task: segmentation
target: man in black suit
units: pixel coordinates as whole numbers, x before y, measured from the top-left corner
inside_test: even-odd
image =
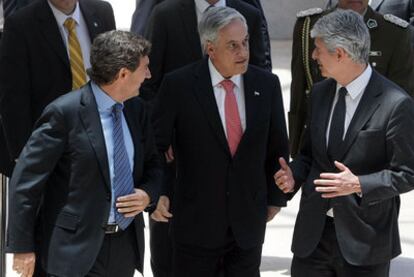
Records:
[[[211,0],[166,0],[156,6],[153,11],[146,34],[147,38],[153,42],[153,47],[150,57],[151,62],[150,66],[152,78],[144,83],[141,95],[144,99],[152,101],[155,98],[162,80],[165,74],[181,67],[202,59],[205,53],[203,53],[197,27],[203,13],[212,4],[219,6],[228,6],[234,8],[244,15],[248,23],[250,38],[250,47],[251,63],[265,68],[271,70],[271,65],[266,65],[264,41],[263,35],[261,31],[262,22],[259,10],[239,0],[229,0],[225,1]],[[151,240],[150,238],[151,254],[151,264],[153,271],[154,277],[169,276],[171,269],[171,242],[168,235],[168,223],[164,222],[160,223],[151,220],[150,224]],[[174,163],[171,163],[169,172],[166,176],[173,177],[175,174]],[[166,192],[169,198],[172,198],[173,188]],[[162,196],[159,201],[167,201]],[[171,178],[167,178],[166,182],[171,182]]]
[[[73,18],[76,22],[76,31],[83,57],[84,70],[89,67],[89,51],[91,43],[97,34],[116,28],[113,12],[109,3],[103,1],[93,0],[41,0],[20,10],[9,17],[5,23],[0,54],[0,105],[1,125],[0,132],[4,130],[5,142],[9,155],[2,153],[1,158],[6,159],[8,163],[13,162],[18,156],[30,135],[34,123],[46,105],[59,96],[73,89],[72,80],[71,60],[69,52],[68,31],[63,24],[67,18]],[[7,173],[11,173],[9,165]]]
[[[258,276],[266,221],[271,220],[285,203],[285,196],[273,184],[272,177],[277,168],[276,155],[288,156],[288,146],[280,84],[276,76],[255,66],[249,66],[249,38],[245,18],[233,8],[217,7],[205,12],[199,26],[200,35],[204,50],[209,57],[166,75],[162,84],[154,110],[154,119],[157,144],[161,153],[165,152],[174,140],[174,154],[177,165],[175,192],[172,204],[173,276],[187,277],[215,277],[221,268],[228,277],[245,277]],[[155,220],[169,220],[164,215],[158,214]]]
[[[275,174],[276,185],[286,193],[293,193],[302,188],[301,203],[295,226],[292,248],[294,255],[292,266],[292,277],[356,276],[361,277],[384,277],[389,275],[390,260],[401,253],[398,229],[399,194],[412,190],[414,186],[414,151],[412,144],[414,137],[414,102],[406,92],[371,68],[368,63],[370,44],[369,31],[361,16],[350,10],[337,10],[319,19],[311,31],[311,35],[315,40],[315,49],[312,56],[317,62],[323,76],[329,78],[314,85],[312,89],[311,109],[302,150],[288,167],[284,159],[280,159],[282,169]]]
[[[41,205],[44,212],[42,223],[43,238],[40,244],[42,251],[42,265],[49,275],[65,277],[96,276],[133,276],[135,267],[142,271],[144,242],[142,211],[152,202],[156,202],[160,186],[161,169],[148,114],[137,96],[140,84],[151,75],[148,68],[150,43],[128,32],[111,31],[98,36],[92,45],[91,56],[90,83],[57,99],[47,106],[37,122],[34,130],[19,158],[10,183],[10,213],[7,246],[9,252],[14,253],[13,268],[24,276],[30,276],[33,271],[35,242],[33,233],[36,213]]]

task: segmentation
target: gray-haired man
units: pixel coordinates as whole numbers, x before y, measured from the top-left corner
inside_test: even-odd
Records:
[[[210,8],[204,15],[198,27],[205,51],[209,57],[166,75],[160,89],[159,101],[155,106],[154,114],[157,143],[161,153],[165,152],[174,140],[174,153],[177,166],[175,193],[172,205],[173,277],[215,277],[222,266],[226,277],[258,277],[266,222],[274,217],[286,200],[282,192],[274,185],[272,177],[278,168],[275,158],[279,155],[287,157],[288,147],[280,85],[278,78],[273,74],[248,64],[249,58],[249,39],[245,18],[231,7]],[[153,219],[162,221],[170,218],[159,212]]]
[[[133,276],[135,267],[142,272],[144,243],[142,211],[153,201],[157,201],[160,182],[160,165],[146,111],[141,101],[136,97],[141,83],[151,75],[148,69],[150,43],[128,32],[112,31],[99,35],[94,41],[91,51],[91,67],[88,71],[91,81],[84,86],[55,100],[45,108],[19,158],[10,183],[10,214],[7,245],[9,252],[14,253],[13,268],[23,276],[32,276],[35,258],[33,252],[35,248],[41,247],[43,268],[49,275],[63,277],[104,276]],[[35,246],[34,233],[35,215],[41,204],[44,211],[42,223],[42,242]]]
[[[412,145],[414,138],[414,104],[410,96],[399,87],[372,69],[368,63],[370,44],[369,32],[361,16],[353,11],[338,10],[319,19],[311,31],[316,46],[312,56],[317,61],[322,75],[328,79],[314,85],[312,91],[311,107],[304,145],[296,159],[288,166],[284,160],[280,158],[281,170],[274,175],[277,186],[286,193],[296,192],[302,187],[301,203],[295,226],[292,249],[294,256],[292,264],[292,277],[299,277],[349,276],[368,277],[384,277],[389,275],[390,260],[401,253],[398,229],[399,194],[414,189],[414,149]]]

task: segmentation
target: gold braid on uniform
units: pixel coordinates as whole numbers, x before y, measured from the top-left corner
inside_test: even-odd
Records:
[[[309,44],[310,40],[309,36],[310,32],[310,22],[311,20],[309,16],[307,16],[304,21],[302,33],[302,54],[303,62],[305,73],[307,84],[307,92],[310,92],[312,85],[313,87],[313,82],[310,68],[309,55]]]

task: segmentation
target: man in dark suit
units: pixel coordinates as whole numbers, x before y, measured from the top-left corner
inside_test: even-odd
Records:
[[[378,13],[368,6],[368,0],[339,0],[337,8],[354,10],[364,16],[364,20],[369,30],[371,39],[371,48],[369,54],[369,61],[370,65],[383,75],[403,88],[405,91],[414,96],[414,51],[410,43],[410,33],[408,29],[408,23],[400,20],[394,16],[390,15],[386,16]],[[293,36],[291,69],[292,73],[291,92],[291,98],[289,114],[289,135],[292,158],[299,152],[302,143],[304,131],[306,127],[306,121],[309,104],[310,93],[312,85],[317,82],[323,80],[323,78],[316,62],[311,59],[312,52],[315,47],[313,41],[310,36],[310,31],[314,23],[323,15],[336,10],[332,9],[327,11],[318,8],[302,11],[297,14],[298,18],[294,28]]]
[[[302,188],[301,203],[295,226],[292,247],[294,255],[292,263],[292,277],[340,277],[344,276],[373,277],[384,277],[389,275],[390,260],[401,253],[398,229],[399,194],[412,190],[414,186],[414,151],[412,144],[414,137],[414,102],[405,91],[375,71],[368,63],[370,44],[369,32],[361,16],[352,11],[338,10],[318,19],[311,32],[316,47],[312,56],[317,62],[323,76],[329,78],[312,86],[311,110],[302,150],[288,167],[284,159],[280,159],[282,169],[275,174],[276,185],[286,193],[295,192]]]
[[[162,80],[165,74],[181,67],[202,59],[204,55],[201,45],[197,27],[203,13],[212,4],[219,6],[228,6],[234,8],[246,17],[249,29],[250,39],[250,47],[251,63],[261,66],[267,69],[271,70],[271,65],[266,65],[264,41],[263,35],[261,31],[262,22],[260,12],[255,8],[239,0],[229,0],[225,1],[211,0],[167,0],[156,6],[152,13],[146,35],[149,40],[153,42],[153,47],[150,57],[151,62],[150,67],[152,74],[152,78],[144,83],[141,95],[146,100],[154,100]],[[151,250],[151,264],[153,271],[154,277],[169,276],[171,270],[171,257],[170,252],[171,246],[171,242],[168,235],[168,223],[163,222],[159,223],[151,220],[150,224],[151,238],[150,242]],[[174,165],[172,162],[168,176],[175,175]],[[166,194],[171,198],[173,191],[171,188]],[[166,201],[162,196],[159,201]],[[167,182],[171,182],[171,178],[167,178]]]
[[[96,0],[49,0],[51,1],[41,0],[20,10],[8,18],[5,23],[0,56],[0,110],[2,127],[9,155],[1,155],[2,159],[7,157],[9,162],[15,161],[30,135],[34,123],[46,105],[59,96],[73,89],[73,82],[68,37],[68,31],[63,24],[68,17],[76,20],[76,32],[83,58],[83,71],[89,67],[89,51],[91,43],[97,34],[110,30],[115,29],[115,24],[113,12],[109,3]]]
[[[133,14],[131,21],[131,29],[130,27],[131,32],[136,33],[134,34],[144,35],[145,31],[149,18],[150,15],[152,11],[155,6],[156,5],[165,0],[136,0],[136,8]]]
[[[142,211],[152,202],[156,202],[160,184],[161,169],[148,114],[137,96],[140,84],[151,75],[148,68],[150,43],[128,32],[111,31],[98,36],[92,45],[91,56],[90,82],[81,88],[58,98],[46,107],[19,158],[10,183],[10,213],[7,245],[9,252],[14,253],[13,268],[24,276],[31,276],[34,264],[34,227],[36,211],[43,205],[44,215],[42,222],[43,239],[40,244],[42,251],[42,265],[49,275],[66,277],[95,276],[133,276],[135,267],[142,271],[144,242]]]
[[[159,97],[154,108],[154,119],[157,144],[161,153],[165,152],[174,140],[175,145],[174,154],[177,165],[175,192],[172,204],[173,276],[187,277],[214,277],[222,267],[227,277],[258,276],[265,230],[266,220],[271,220],[285,203],[284,195],[272,183],[272,175],[277,169],[275,158],[279,154],[285,157],[289,154],[279,78],[257,67],[248,65],[249,55],[249,43],[246,19],[234,9],[226,7],[217,7],[205,12],[199,26],[200,35],[205,51],[209,57],[166,75],[160,89]],[[169,220],[160,214],[154,220]]]

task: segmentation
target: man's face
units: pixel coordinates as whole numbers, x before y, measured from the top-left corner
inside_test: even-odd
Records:
[[[369,0],[339,0],[338,3],[338,7],[342,9],[350,9],[361,14],[365,11],[368,5]]]
[[[148,65],[149,67],[149,60],[148,56],[145,56],[140,59],[139,67],[136,70],[132,72],[128,70],[128,73],[125,80],[125,97],[126,99],[124,101],[128,99],[139,95],[139,89],[140,88],[145,79],[147,79],[151,78],[151,74]]]
[[[50,0],[51,3],[59,10],[64,13],[68,15],[71,14],[74,10],[78,1],[79,0]]]
[[[219,30],[218,36],[215,42],[208,42],[207,47],[207,52],[211,60],[216,68],[222,76],[228,78],[232,76],[245,73],[247,69],[249,58],[249,38],[247,30],[244,24],[239,20],[235,20]]]
[[[335,76],[337,76],[336,72],[338,68],[339,64],[339,60],[338,56],[336,52],[330,53],[332,52],[329,52],[325,44],[322,39],[318,38],[315,38],[315,48],[312,54],[312,58],[318,63],[320,71],[322,76],[323,76],[327,78],[333,77],[332,78],[336,79]]]

